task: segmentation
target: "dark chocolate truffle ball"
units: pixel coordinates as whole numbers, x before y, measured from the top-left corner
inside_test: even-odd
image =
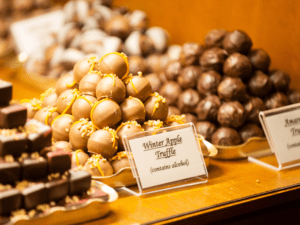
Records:
[[[288,100],[285,94],[281,92],[276,92],[265,98],[264,102],[265,102],[266,109],[272,109],[277,108],[288,105]]]
[[[264,135],[264,134],[261,128],[255,124],[252,124],[251,123],[244,125],[239,131],[239,133],[244,143],[245,142],[250,138],[253,137],[263,137]]]
[[[165,70],[165,69],[169,63],[170,62],[169,58],[165,55],[157,54],[151,54],[146,58],[147,70],[150,72],[158,73]]]
[[[82,95],[78,96],[72,106],[72,114],[76,121],[82,118],[86,119],[90,119],[90,113],[94,103],[96,102],[96,98],[92,96],[88,95]]]
[[[168,116],[175,115],[180,115],[180,111],[177,107],[173,106],[169,106],[168,109]]]
[[[151,85],[149,81],[145,77],[144,78],[140,72],[139,75],[135,76],[128,76],[124,81],[124,82],[126,85],[126,97],[127,97],[131,96],[139,99],[143,102],[149,97],[152,92]]]
[[[203,52],[204,51],[204,47],[198,43],[190,42],[183,44],[180,56],[180,59],[183,64],[187,66],[190,65],[196,65],[199,63],[198,60],[200,56]]]
[[[270,92],[272,89],[272,83],[269,77],[261,71],[255,71],[253,75],[250,79],[248,83],[248,87],[251,94],[255,96],[262,97],[260,98],[267,96]]]
[[[220,48],[216,47],[212,48],[205,51],[204,52],[200,58],[200,61],[199,61],[203,71],[206,72],[204,71],[214,70],[220,73],[223,71],[223,65],[228,55],[226,51]]]
[[[183,89],[193,88],[196,87],[198,78],[199,78],[202,72],[201,67],[199,66],[187,66],[181,70],[180,74],[178,77],[178,82]]]
[[[226,35],[223,40],[223,48],[230,54],[235,53],[233,52],[238,52],[242,54],[247,55],[249,52],[252,46],[252,42],[250,38],[244,31],[238,30],[234,30]]]
[[[111,165],[113,169],[114,173],[114,174],[118,172],[124,168],[130,168],[130,164],[128,160],[127,155],[125,151],[121,151],[123,152],[118,152],[117,155],[112,158]]]
[[[129,21],[128,20],[126,17],[119,15],[118,15],[114,17],[107,22],[104,29],[110,36],[116,36],[124,40],[129,34],[131,30]]]
[[[248,56],[251,62],[252,66],[254,70],[260,70],[267,74],[269,67],[271,61],[269,56],[267,52],[262,49],[254,49],[252,50],[251,50]]]
[[[124,84],[120,78],[113,74],[106,74],[108,75],[104,75],[103,77],[98,83],[96,87],[96,92],[97,100],[100,100],[104,98],[109,98],[115,101],[120,104],[125,98],[126,94],[126,88]]]
[[[210,70],[210,71],[205,72],[200,75],[197,85],[197,89],[200,94],[205,95],[213,95],[217,94],[217,89],[221,80],[221,75],[215,71],[214,70]]]
[[[182,68],[182,63],[181,65],[180,61],[174,61],[170,62],[167,66],[165,71],[165,75],[168,80],[171,80],[176,81],[178,76],[179,76],[180,72]]]
[[[127,121],[129,122],[121,123],[121,124],[116,130],[117,136],[119,137],[118,142],[118,151],[123,151],[124,149],[123,140],[123,136],[126,135],[135,133],[144,131],[140,124],[139,124],[135,121]]]
[[[236,53],[231,54],[226,60],[224,64],[223,71],[225,75],[233,77],[238,77],[242,79],[247,79],[250,75],[251,77],[252,70],[252,66],[250,61],[247,56],[241,54],[236,52]]]
[[[151,86],[152,91],[155,92],[159,92],[160,89],[163,84],[162,80],[161,80],[159,75],[156,73],[152,73],[145,76],[145,77],[149,82]]]
[[[93,176],[101,176],[101,177],[113,175],[113,169],[110,163],[102,156],[98,154],[94,154],[93,156],[89,158],[84,167],[85,167],[86,171],[90,173]]]
[[[278,70],[275,70],[270,72],[269,77],[276,91],[284,92],[288,91],[290,82],[291,80],[290,76],[282,71]]]
[[[48,106],[37,111],[34,116],[33,119],[35,119],[47,125],[51,125],[52,121],[58,116],[59,116],[59,114],[56,107],[52,107]]]
[[[259,117],[259,112],[262,111],[266,110],[266,108],[264,104],[263,100],[258,97],[252,97],[245,103],[244,108],[245,112],[245,116],[249,122],[257,124],[260,124]]]
[[[222,29],[213,29],[208,32],[205,37],[205,44],[207,48],[216,47],[222,48],[222,42],[225,36],[228,32],[226,30]]]
[[[73,152],[73,150],[69,142],[67,141],[56,141],[58,142],[54,142],[53,144],[55,151],[62,151]]]
[[[187,89],[180,94],[178,98],[178,103],[177,105],[181,113],[195,113],[195,110],[198,103],[200,102],[201,98],[198,93],[198,92],[192,89]]]
[[[107,126],[112,127],[120,121],[122,116],[121,114],[121,110],[119,106],[115,101],[108,99],[104,99],[95,103],[91,111],[91,116],[90,116],[93,123],[98,129],[103,128]]]
[[[140,56],[130,56],[128,57],[129,69],[129,73],[132,74],[137,74],[139,72],[145,73],[147,70],[147,65],[144,58]]]
[[[208,121],[200,121],[198,122],[197,122],[195,126],[196,128],[197,133],[203,136],[207,141],[211,142],[211,139],[213,134],[216,130],[217,129],[215,125],[212,123]]]
[[[178,97],[182,90],[180,86],[177,82],[173,81],[168,81],[163,85],[159,91],[159,92],[162,96],[166,98],[166,101],[169,106],[171,105],[175,105],[176,107],[177,103]]]
[[[186,114],[182,114],[186,116],[185,117],[186,122],[190,123],[190,122],[194,124],[195,126],[197,122],[198,121],[196,116],[190,113],[184,113]]]
[[[57,141],[69,141],[69,133],[72,125],[75,121],[74,117],[68,114],[62,114],[64,115],[57,116],[53,121],[51,125],[52,131],[52,138],[54,142]]]
[[[144,103],[145,108],[146,112],[146,119],[149,120],[159,120],[163,121],[167,118],[168,112],[168,106],[166,102],[166,99],[161,96],[156,92],[150,95],[150,96]]]
[[[81,119],[78,121],[74,122],[70,130],[69,135],[69,141],[73,149],[81,149],[85,151],[87,151],[87,143],[89,138],[92,133],[96,130],[92,123],[90,121],[89,123],[87,119]]]
[[[84,166],[87,161],[88,161],[89,157],[89,155],[84,152],[84,151],[80,149],[78,150],[77,150],[73,152],[72,151],[72,156],[71,160],[72,164],[72,167],[81,166],[79,165]]]
[[[236,101],[232,101],[234,102],[225,102],[221,105],[219,109],[217,118],[219,123],[223,126],[236,128],[241,127],[244,123],[244,108],[242,104]]]
[[[96,58],[86,58],[79,61],[75,64],[73,69],[74,79],[79,83],[82,78],[89,73],[91,69],[93,69]]]
[[[98,130],[91,134],[90,138],[88,140],[87,144],[88,152],[97,154],[101,154],[104,158],[109,158],[113,156],[117,151],[118,147],[117,135],[115,130],[106,127],[106,128]]]
[[[79,91],[84,94],[94,96],[96,96],[96,89],[97,85],[102,78],[102,76],[99,72],[95,71],[89,73],[83,77],[79,83]]]
[[[57,100],[57,111],[61,114],[72,114],[72,106],[76,99],[78,95],[78,90],[76,89],[70,89],[72,90],[67,90],[60,94]]]
[[[55,87],[56,92],[58,96],[63,92],[66,90],[71,89],[77,88],[78,86],[76,82],[72,73],[66,73],[57,80]]]
[[[137,121],[138,123],[142,123],[145,121],[146,111],[145,113],[145,108],[143,102],[137,98],[132,97],[128,97],[130,98],[126,98],[120,105],[120,107],[122,114],[122,122],[133,121]]]
[[[195,111],[196,111],[198,118],[198,119],[202,121],[207,120],[214,122],[216,122],[219,108],[221,106],[221,102],[218,96],[213,95],[209,95],[211,96],[208,96],[202,100],[201,100],[197,106]]]
[[[242,143],[242,140],[238,132],[235,130],[231,128],[226,127],[222,127],[218,129],[217,130],[212,136],[212,144],[222,146],[231,146],[238,145]]]
[[[293,104],[298,103],[300,103],[300,91],[298,90],[289,90],[287,93],[287,97],[289,101],[289,103]]]
[[[240,78],[234,77],[227,77],[219,84],[218,89],[218,95],[220,98],[221,99],[227,101],[232,101],[236,100],[240,101],[244,101],[246,97],[246,92],[247,88]]]
[[[129,67],[128,60],[125,54],[116,52],[112,52],[105,55],[100,59],[99,63],[96,64],[95,67],[96,70],[101,71],[102,74],[115,74],[121,79],[126,77],[129,72]]]
[[[45,91],[45,92],[41,94],[42,107],[51,106],[51,107],[55,107],[57,102],[58,96],[56,93],[55,89],[53,88],[49,88],[49,89]]]

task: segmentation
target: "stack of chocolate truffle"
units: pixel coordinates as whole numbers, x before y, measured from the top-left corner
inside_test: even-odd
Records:
[[[159,27],[148,27],[148,18],[145,12],[138,10],[130,11],[125,7],[111,7],[112,0],[100,1],[92,1],[79,0],[75,1],[68,1],[64,7],[64,23],[58,33],[43,38],[45,46],[30,56],[26,64],[26,68],[27,72],[40,74],[52,77],[59,77],[60,75],[73,69],[76,62],[84,58],[94,55],[99,59],[104,55],[110,52],[124,52],[129,56],[130,68],[130,73],[137,74],[139,71],[143,73],[147,71],[151,72],[153,68],[161,65],[159,61],[161,53],[165,52],[168,46],[169,36],[165,30]]]
[[[51,4],[51,0],[14,0],[10,1],[6,0],[0,0],[0,57],[3,56],[13,49],[13,41],[11,36],[9,32],[9,28],[10,24],[14,21],[24,19],[29,17],[27,16],[32,16],[43,13],[50,8]]]
[[[40,99],[25,100],[21,102],[28,108],[28,116],[51,126],[52,132],[53,146],[72,151],[72,166],[83,166],[94,176],[109,176],[115,174],[121,169],[126,167],[130,167],[123,144],[123,139],[124,135],[161,128],[170,124],[181,124],[185,122],[184,117],[178,116],[172,117],[168,117],[168,106],[165,99],[156,92],[153,93],[149,81],[143,77],[141,72],[133,75],[129,73],[129,65],[127,57],[124,53],[113,52],[105,55],[99,60],[94,57],[84,59],[77,62],[74,67],[72,73],[68,73],[62,76],[57,82],[55,88],[51,88],[42,94]]]
[[[262,49],[252,49],[252,42],[249,36],[244,32],[240,30],[235,30],[231,32],[221,29],[216,30],[212,30],[205,36],[205,46],[198,43],[186,43],[179,49],[173,52],[173,60],[167,65],[165,71],[160,74],[153,74],[146,76],[152,84],[152,88],[157,89],[160,94],[165,97],[167,102],[170,106],[171,113],[176,114],[185,114],[187,120],[195,123],[197,131],[209,141],[216,145],[224,145],[226,146],[237,145],[247,141],[250,137],[260,137],[264,136],[258,117],[259,112],[264,110],[271,109],[295,103],[300,102],[300,92],[295,90],[289,90],[290,76],[284,72],[279,70],[269,70],[271,60],[267,52]]]
[[[37,213],[39,205],[48,203],[55,204],[59,201],[64,199],[67,195],[80,195],[90,189],[91,183],[91,177],[89,173],[83,170],[78,170],[74,171],[70,170],[71,166],[71,156],[68,152],[50,147],[52,143],[52,135],[51,128],[43,123],[33,119],[27,121],[27,108],[20,104],[9,104],[12,97],[12,84],[6,81],[0,80],[0,222],[3,217],[9,216],[19,210],[30,212],[33,214]]]

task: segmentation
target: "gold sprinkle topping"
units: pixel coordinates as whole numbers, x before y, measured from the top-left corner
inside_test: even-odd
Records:
[[[122,152],[118,152],[115,156],[111,158],[112,162],[114,160],[121,160],[123,158],[127,158],[127,154],[126,151],[120,151]]]
[[[141,129],[141,131],[145,131],[144,130],[141,126],[140,124],[139,124],[135,121],[129,121],[125,122],[122,122],[120,126],[117,128],[116,132],[117,134],[119,130],[123,127],[127,125],[128,126],[132,125],[137,127]]]
[[[103,156],[99,154],[93,154],[95,155],[91,155],[93,156],[87,160],[88,164],[90,164],[90,168],[92,169],[97,168],[101,175],[101,176],[105,176],[104,175],[103,171],[99,163],[100,159],[102,161],[108,161],[104,158],[103,157]]]
[[[34,159],[39,159],[40,157],[39,153],[37,152],[35,152],[31,154],[31,158]]]
[[[49,210],[50,209],[50,205],[48,204],[40,204],[42,205],[38,205],[36,208],[36,209],[41,211],[44,212]]]
[[[73,82],[69,84],[67,82],[66,87],[71,88],[72,88],[76,85],[77,81],[75,79]]]
[[[153,93],[149,96],[153,96],[156,97],[155,103],[152,114],[152,116],[159,107],[160,102],[165,103],[166,103],[166,99],[161,96],[156,92]]]
[[[81,135],[82,139],[84,136],[88,136],[88,137],[97,130],[96,129],[96,128],[91,121],[88,121],[88,119],[81,118],[81,119],[78,120],[80,121],[76,121],[72,126],[74,126],[74,125],[79,123],[80,124],[78,128],[78,130],[80,130]]]
[[[12,155],[8,155],[4,156],[4,161],[10,163],[10,162],[14,162],[14,159]]]
[[[56,91],[54,88],[50,88],[48,89],[43,93],[40,95],[40,99],[42,102],[45,98],[46,97],[50,95]]]
[[[33,209],[34,210],[32,210],[28,212],[28,216],[31,218],[34,217],[37,212],[37,211]]]
[[[0,129],[0,135],[7,136],[12,136],[18,133],[18,131],[15,127],[14,129]]]
[[[13,217],[20,216],[25,216],[26,214],[26,210],[25,209],[22,209],[14,211],[11,213]]]
[[[6,185],[4,185],[0,183],[0,191],[2,191],[12,189],[12,186],[8,184]]]
[[[112,74],[105,74],[103,78],[107,77],[111,77],[113,80],[113,88],[115,85],[115,81],[116,75],[111,73]]]
[[[163,127],[163,122],[159,120],[149,120],[145,122],[144,121],[144,125],[146,125],[150,127],[154,127],[154,129],[161,129],[159,128]]]
[[[24,180],[22,181],[17,183],[16,188],[20,190],[22,190],[29,186],[30,184],[28,181]]]
[[[42,108],[41,105],[42,104],[41,100],[34,98],[32,99],[24,99],[19,102],[22,103],[30,103],[33,108],[33,110],[37,111],[41,109]]]
[[[183,114],[184,115],[172,115],[168,117],[167,118],[165,122],[167,124],[174,122],[177,122],[181,124],[187,123],[186,118],[187,117]]]
[[[112,144],[113,142],[112,147],[116,149],[117,149],[116,142],[117,144],[116,139],[120,139],[119,138],[117,135],[115,130],[111,128],[107,127],[104,127],[103,130],[105,130],[109,132],[110,132],[110,133],[112,136]]]

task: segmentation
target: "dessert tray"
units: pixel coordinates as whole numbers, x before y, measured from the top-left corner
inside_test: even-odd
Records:
[[[74,197],[70,199],[69,203],[61,206],[50,206],[43,212],[38,213],[31,215],[31,211],[25,215],[17,215],[11,218],[0,218],[0,224],[10,224],[14,225],[31,224],[41,224],[45,225],[56,224],[75,224],[86,222],[86,221],[98,219],[108,214],[110,210],[110,203],[117,200],[118,196],[117,192],[112,188],[102,183],[96,181],[92,181],[92,185],[91,192],[81,199],[74,200]]]

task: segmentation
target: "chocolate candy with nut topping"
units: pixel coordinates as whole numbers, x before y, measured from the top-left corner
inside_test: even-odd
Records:
[[[11,185],[15,184],[15,182],[20,180],[21,178],[21,166],[19,162],[15,161],[12,155],[7,155],[3,157],[0,157],[0,183],[3,184],[11,184]]]
[[[116,133],[116,131],[111,128],[105,127],[105,128],[95,131],[90,137],[88,141],[87,147],[89,153],[100,154],[105,158],[109,158],[113,156],[117,151],[118,147],[118,137]]]
[[[38,110],[39,110],[43,107],[41,107],[41,101],[39,99],[33,98],[35,99],[22,99],[20,103],[27,108],[27,118],[30,119],[34,118],[34,117]]]
[[[81,119],[78,121],[74,122],[70,130],[69,135],[69,141],[73,149],[81,149],[85,151],[87,151],[88,148],[87,147],[88,140],[92,134],[96,129],[93,125],[91,121],[88,121],[88,119]]]
[[[56,92],[58,96],[63,92],[66,90],[71,89],[78,88],[78,85],[74,78],[73,74],[69,72],[60,77],[57,81],[55,87]]]
[[[54,173],[58,173],[62,174],[66,171],[68,171],[71,167],[71,153],[63,150],[58,150],[56,151],[47,153],[46,158],[47,156],[48,164],[48,170],[49,174]]]
[[[216,47],[208,49],[201,55],[201,56],[199,60],[202,70],[205,72],[205,71],[214,70],[220,73],[223,71],[223,65],[228,55],[228,53],[224,50],[220,48]]]
[[[216,95],[217,93],[217,89],[221,80],[221,75],[217,72],[213,70],[211,70],[201,74],[198,80],[197,87],[198,92],[202,95]]]
[[[199,102],[195,111],[196,111],[197,115],[199,120],[203,121],[207,120],[213,122],[217,122],[217,118],[219,107],[221,106],[221,102],[218,96],[214,95],[209,95],[211,96],[208,96]]]
[[[13,188],[9,185],[4,185],[0,184],[0,212],[1,220],[6,217],[2,217],[3,216],[7,216],[11,214],[11,212],[20,209],[22,206],[22,196],[20,191],[14,188]],[[11,222],[8,219],[7,223]],[[6,224],[6,220],[4,223]]]
[[[100,155],[98,155],[94,154],[93,156],[89,158],[84,167],[85,167],[86,171],[90,173],[93,176],[100,176],[104,177],[105,176],[109,176],[113,174],[113,169],[110,163],[104,158]]]
[[[88,73],[94,69],[95,68],[93,68],[96,61],[96,57],[92,57],[90,58],[86,58],[79,61],[75,64],[73,69],[74,79],[79,83],[84,76],[88,74]]]
[[[224,102],[220,107],[218,111],[217,121],[223,126],[235,128],[241,127],[244,123],[244,108],[242,104],[237,101],[232,101],[234,102]]]
[[[59,150],[57,151],[61,150],[69,152],[73,152],[73,150],[69,142],[67,141],[58,141],[53,143],[54,151]]]
[[[288,105],[288,100],[285,94],[281,92],[276,92],[269,96],[264,99],[264,104],[265,102],[266,109],[273,109]]]
[[[64,198],[68,195],[69,187],[69,182],[66,176],[62,176],[51,178],[53,177],[49,176],[48,180],[45,184],[45,186],[47,190],[47,196],[48,202],[56,201],[60,200]]]
[[[74,117],[68,114],[64,114],[56,117],[51,124],[53,141],[55,142],[58,141],[69,141],[69,133],[72,125],[75,121]]]
[[[244,104],[245,116],[249,122],[254,123],[259,125],[260,124],[259,117],[259,112],[262,111],[266,110],[265,104],[264,104],[263,100],[258,97],[252,97]]]
[[[144,103],[145,108],[146,112],[146,119],[149,120],[160,120],[164,121],[167,118],[168,114],[168,106],[166,102],[166,99],[161,96],[157,93],[156,92],[150,95],[150,96]]]
[[[47,177],[48,164],[46,159],[42,157],[36,152],[30,155],[24,154],[25,156],[22,155],[19,159],[19,161],[21,165],[21,180],[25,180],[36,181],[43,179]]]
[[[82,78],[80,82],[79,83],[79,91],[84,94],[86,95],[90,95],[95,97],[96,95],[96,89],[97,85],[102,78],[102,74],[101,73],[96,71],[91,71],[93,72],[90,72]]]
[[[178,98],[178,102],[177,105],[181,113],[195,113],[195,110],[198,103],[200,102],[201,98],[197,91],[193,89],[187,89],[180,94]]]
[[[222,29],[213,29],[208,32],[205,37],[205,44],[207,48],[216,47],[222,48],[222,42],[224,38],[228,32],[226,30]]]
[[[57,102],[58,96],[55,89],[53,88],[49,88],[49,89],[45,91],[45,92],[41,94],[40,98],[41,102],[42,102],[41,107],[52,106],[50,107],[55,107]]]
[[[177,107],[173,106],[168,106],[168,116],[175,115],[180,115],[180,111]]]
[[[72,106],[72,114],[76,121],[77,121],[82,118],[86,119],[90,119],[90,113],[94,103],[96,102],[96,98],[92,96],[88,95],[78,95],[76,99]]]
[[[114,173],[115,174],[124,168],[130,168],[130,164],[128,160],[127,155],[125,151],[121,151],[123,152],[118,152],[117,155],[114,156],[111,160],[111,165],[113,169]]]
[[[204,47],[201,44],[193,42],[190,42],[183,44],[182,49],[180,55],[180,60],[185,66],[194,65],[198,65],[198,60],[201,55],[204,51]]]
[[[208,121],[200,121],[196,123],[195,127],[198,134],[202,135],[205,139],[206,140],[210,142],[211,142],[211,139],[213,134],[216,130],[217,129],[215,125],[215,124],[212,123]]]
[[[126,93],[126,89],[125,85],[120,78],[113,74],[107,74],[103,76],[103,77],[98,83],[96,87],[96,94],[97,100],[100,100],[105,98],[109,98],[115,101],[119,104],[125,99]]]
[[[262,49],[253,49],[253,51],[252,49],[248,55],[249,60],[250,59],[252,66],[254,70],[260,70],[267,74],[271,60],[267,52]]]
[[[231,146],[238,145],[242,143],[242,140],[238,132],[234,129],[227,127],[222,127],[218,129],[217,129],[212,136],[211,141],[212,139],[212,144],[222,146]]]
[[[122,114],[122,122],[133,121],[137,121],[138,123],[142,123],[146,120],[145,119],[146,114],[144,105],[142,101],[137,98],[132,97],[128,97],[130,98],[126,98],[120,105],[120,107]]]
[[[227,33],[223,40],[223,48],[230,54],[235,53],[233,52],[238,52],[242,54],[247,55],[249,52],[252,46],[252,42],[250,38],[244,31],[239,30],[235,30],[231,32]]]
[[[122,119],[122,115],[121,110],[118,104],[114,101],[110,99],[104,99],[95,103],[91,111],[91,119],[94,125],[95,126],[99,129],[103,128],[107,126],[112,127],[116,124]]]
[[[177,79],[178,81],[178,82],[183,89],[193,88],[196,86],[198,79],[200,76],[202,72],[201,67],[199,66],[187,66],[181,70],[180,74]]]
[[[80,166],[84,166],[88,159],[89,159],[89,155],[82,150],[80,149],[77,150],[72,152],[72,160],[71,158],[72,167],[76,167],[82,165]]]
[[[120,79],[124,78],[128,75],[129,71],[129,65],[127,57],[124,53],[112,52],[114,53],[109,53],[103,56],[97,64],[95,64],[95,69],[99,71],[103,74],[116,74]]]
[[[283,71],[278,70],[274,70],[269,73],[269,77],[272,83],[272,84],[276,91],[284,92],[284,93],[288,91],[289,90],[289,86],[291,81],[289,74],[283,72]]]
[[[7,129],[19,127],[24,125],[27,119],[27,108],[20,104],[10,104],[12,105],[4,106],[0,107],[0,128],[5,128]]]
[[[123,136],[126,135],[135,133],[144,131],[140,124],[139,124],[135,121],[129,121],[124,123],[120,123],[122,124],[116,129],[117,136],[119,137],[118,142],[118,151],[123,151],[124,149],[123,140]]]
[[[69,173],[69,195],[80,195],[84,192],[89,190],[91,186],[91,174],[84,170],[70,170]]]
[[[245,125],[239,130],[239,133],[244,143],[245,142],[250,138],[253,137],[264,137],[264,134],[262,129],[258,126],[255,124],[249,123]]]
[[[8,105],[12,98],[12,85],[11,83],[0,79],[0,105]]]
[[[149,80],[142,76],[142,73],[138,73],[138,75],[136,76],[129,75],[124,81],[124,82],[126,85],[126,97],[127,97],[131,96],[139,99],[143,102],[149,97],[152,92],[151,86]]]
[[[172,105],[177,105],[178,97],[182,91],[181,87],[177,82],[173,81],[169,81],[165,83],[164,83],[159,92],[162,96],[166,98],[166,101],[169,106]]]
[[[37,111],[33,118],[34,119],[39,121],[45,124],[50,126],[52,122],[59,114],[56,107],[52,107],[48,106],[48,107],[43,108]]]
[[[57,100],[57,109],[60,114],[71,114],[72,112],[72,106],[76,99],[79,93],[77,89],[70,89],[72,90],[67,90],[60,94]]]
[[[239,53],[236,52],[232,54],[225,60],[223,68],[223,71],[226,76],[234,77],[238,77],[242,79],[246,79],[250,77],[252,72],[252,65],[250,61],[247,56],[243,55]]]
[[[248,87],[250,94],[254,95],[255,96],[260,97],[262,98],[266,96],[271,92],[272,88],[272,83],[269,77],[261,71],[255,71],[248,83]]]
[[[28,141],[25,133],[19,133],[17,129],[0,129],[0,156],[5,157],[3,156],[9,155],[13,155],[14,157],[18,157],[23,153],[26,151],[27,143]]]
[[[221,99],[225,101],[232,101],[236,100],[239,101],[243,101],[245,100],[247,88],[240,78],[234,77],[227,77],[221,81],[218,87],[218,95],[220,98]]]
[[[152,73],[147,75],[146,74],[145,78],[148,79],[149,82],[151,86],[151,88],[153,92],[159,92],[160,89],[163,84],[162,80],[161,80],[159,75],[156,73]]]
[[[182,63],[178,60],[176,61],[171,61],[167,66],[164,72],[165,72],[165,75],[168,80],[171,80],[176,81],[179,75],[182,68]]]

